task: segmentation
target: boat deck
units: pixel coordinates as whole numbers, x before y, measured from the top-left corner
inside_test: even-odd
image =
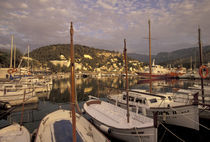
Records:
[[[127,118],[126,116],[127,112],[126,110],[119,107],[103,101],[100,102],[102,103],[99,103],[88,105],[86,103],[84,104],[84,108],[89,115],[90,113],[92,117],[101,122],[109,126],[111,126],[117,128],[122,129],[139,128],[152,127],[153,125],[153,119],[146,117],[142,115],[136,114],[132,112],[130,112],[130,123],[127,123]]]

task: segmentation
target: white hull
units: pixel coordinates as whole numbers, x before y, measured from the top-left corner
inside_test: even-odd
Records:
[[[8,92],[4,95],[0,95],[0,101],[4,102],[8,102],[11,106],[21,105],[23,103],[24,95],[24,91],[21,91],[21,93],[17,94],[17,92]],[[30,91],[26,92],[25,96],[25,100],[24,102],[25,104],[38,103],[38,98],[35,94],[33,90],[32,91],[28,92]]]
[[[131,142],[135,141],[150,142],[156,142],[157,140],[157,130],[158,129],[153,126],[153,120],[144,116],[136,115],[135,113],[131,112],[130,113],[130,121],[131,122],[127,123],[126,118],[126,111],[123,109],[112,104],[101,101],[101,105],[97,104],[92,104],[88,107],[87,103],[93,100],[90,100],[84,104],[84,109],[87,114],[92,118],[93,122],[100,130],[113,137],[121,140]]]
[[[153,142],[157,141],[156,135],[155,137],[154,134],[155,132],[157,135],[157,128],[152,127],[144,128],[123,129],[118,129],[108,126],[104,124],[103,124],[95,119],[92,119],[95,126],[102,131],[107,134],[117,139],[129,142],[134,142],[138,141],[145,142]]]
[[[18,124],[13,124],[11,125],[6,127],[2,129],[0,129],[0,142],[30,142],[30,134],[28,130],[23,126],[21,126]]]
[[[187,106],[183,106],[171,108],[157,108],[151,109],[148,111],[148,115],[151,116],[153,113],[154,112],[158,111],[158,118],[166,123],[178,126],[180,126],[197,130],[199,130],[199,114],[198,107],[196,106],[191,105]]]
[[[194,121],[199,122],[199,116],[198,107],[196,106],[190,105],[188,106],[184,106],[169,108],[165,107],[167,108],[145,108],[139,107],[137,111],[136,106],[130,106],[130,110],[134,112],[138,112],[139,114],[143,114],[149,116],[149,117],[153,117],[153,112],[158,112],[158,116],[159,120],[164,121],[169,124],[180,126],[197,130],[199,130],[199,125]],[[126,108],[126,104],[118,102],[118,106],[119,106],[125,109]],[[115,100],[110,100],[111,103],[116,103]]]
[[[58,110],[56,111],[51,113],[44,117],[42,121],[40,123],[36,137],[35,142],[52,142],[56,141],[56,136],[55,131],[56,128],[54,124],[58,122],[65,121],[66,121],[71,124],[72,118],[71,111],[67,110]],[[92,141],[99,142],[105,142],[110,141],[102,134],[90,123],[83,117],[78,114],[76,114],[76,128],[77,132],[80,136],[83,141],[90,142],[94,142]],[[62,127],[61,125],[62,132],[67,138],[72,137],[72,132],[68,131],[65,131],[65,127]],[[71,139],[68,139],[68,141],[71,141]],[[65,141],[65,137],[63,137],[64,139]]]

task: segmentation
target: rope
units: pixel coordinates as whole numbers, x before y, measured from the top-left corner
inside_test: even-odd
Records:
[[[136,132],[138,136],[139,142],[141,142],[141,138],[136,128],[137,127],[134,127]]]
[[[184,140],[179,137],[171,131],[165,126],[160,122],[161,125],[169,132],[173,135],[178,139],[183,142],[186,142]]]
[[[188,117],[183,114],[180,115],[182,115],[186,118],[196,123],[196,124],[201,126],[209,131],[210,129],[210,128],[207,127],[192,119]],[[176,111],[176,110],[170,107],[170,109]]]

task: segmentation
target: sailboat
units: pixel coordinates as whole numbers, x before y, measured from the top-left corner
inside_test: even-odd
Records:
[[[160,79],[176,78],[180,75],[181,75],[180,73],[172,72],[169,70],[159,65],[155,65],[155,61],[154,59],[152,64],[151,61],[152,63],[151,54],[151,24],[150,20],[148,20],[149,30],[149,39],[148,37],[149,41],[149,67],[145,68],[146,69],[142,72],[136,72],[138,75],[139,76],[143,79],[155,80]]]
[[[108,142],[109,140],[100,132],[87,120],[81,115],[77,114],[75,110],[75,104],[76,106],[75,99],[75,82],[74,69],[75,71],[74,62],[74,57],[73,36],[73,26],[71,21],[71,26],[70,30],[71,40],[70,48],[71,56],[71,99],[70,103],[71,105],[71,111],[62,109],[53,112],[44,117],[40,123],[36,137],[35,142],[60,142],[71,141],[76,142],[76,141],[80,142],[82,141],[91,142],[95,141],[102,142]]]
[[[129,112],[129,108],[127,107],[127,110],[121,108],[116,105],[111,104],[107,102],[99,100],[99,99],[94,97],[94,98],[90,96],[90,99],[86,102],[85,102],[83,106],[84,110],[91,118],[91,120],[95,125],[98,128],[102,131],[111,136],[118,139],[125,141],[131,142],[135,141],[150,142],[156,142],[157,140],[157,129],[154,125],[154,120],[145,116],[141,115],[131,112]],[[128,90],[127,68],[126,40],[124,40],[124,53],[126,76],[126,90]],[[127,101],[127,106],[128,106],[128,102]],[[128,93],[127,96],[128,98]]]

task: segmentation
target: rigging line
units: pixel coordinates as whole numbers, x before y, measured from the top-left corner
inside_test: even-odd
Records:
[[[166,132],[166,130],[165,130],[161,138],[160,137],[160,142],[162,142]]]
[[[184,117],[196,123],[196,124],[201,126],[209,131],[210,129],[210,128],[207,127],[202,124],[201,124],[198,122],[188,117],[183,114],[182,114]],[[176,110],[170,107],[170,109],[176,111]]]
[[[186,142],[184,140],[179,137],[171,131],[165,126],[160,122],[161,125],[169,132],[173,135],[178,139],[183,142]]]
[[[137,127],[134,127],[136,132],[138,136],[139,142],[141,142],[141,138],[136,128]]]
[[[160,107],[163,102],[164,100],[165,102],[164,98],[159,105],[158,107]]]

